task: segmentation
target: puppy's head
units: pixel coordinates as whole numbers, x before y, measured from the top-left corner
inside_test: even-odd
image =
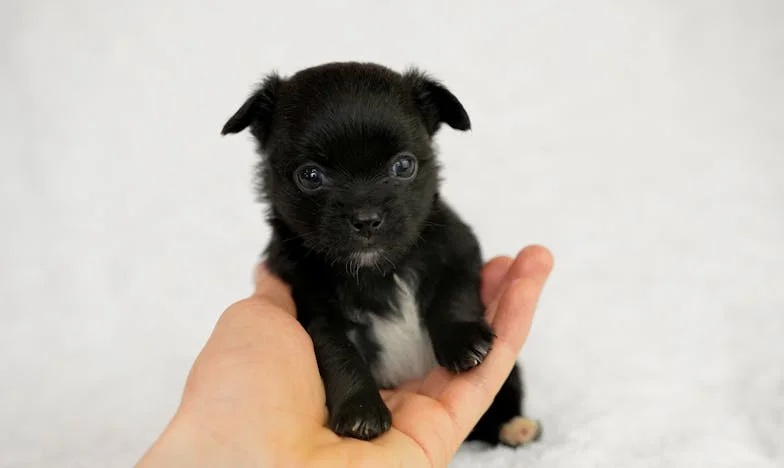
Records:
[[[417,240],[437,194],[439,179],[432,138],[443,123],[457,130],[469,130],[470,121],[465,109],[448,89],[414,69],[400,74],[379,65],[352,62],[327,64],[303,70],[286,79],[272,73],[225,124],[222,134],[239,133],[248,127],[256,140],[262,159],[260,170],[262,196],[270,203],[273,217],[283,222],[308,249],[321,254],[329,261],[361,266],[380,266],[394,262],[408,251]]]

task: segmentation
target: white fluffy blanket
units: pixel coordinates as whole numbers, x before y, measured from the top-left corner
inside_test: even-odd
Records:
[[[443,131],[439,141],[447,169],[445,195],[476,228],[488,255],[514,253],[526,243],[545,243],[556,253],[556,266],[522,357],[527,367],[530,415],[543,419],[546,434],[540,444],[524,450],[464,448],[454,462],[455,467],[784,467],[784,127],[784,4],[778,0],[645,2],[541,0],[514,2],[312,2],[311,6],[256,0],[219,2],[51,0],[5,0],[0,7],[0,315],[0,465],[7,467],[128,467],[136,461],[173,413],[187,369],[223,308],[248,292],[250,269],[268,234],[249,188],[253,156],[248,138],[219,139],[219,128],[260,74],[274,68],[286,73],[310,64],[337,59],[375,60],[399,68],[415,62],[445,81],[466,105],[475,125],[471,134]]]

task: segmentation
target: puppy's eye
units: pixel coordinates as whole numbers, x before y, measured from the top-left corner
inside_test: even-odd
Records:
[[[390,167],[390,172],[393,177],[404,179],[410,179],[416,174],[417,168],[417,160],[411,155],[406,153],[399,156],[394,161]]]
[[[326,178],[323,172],[319,167],[311,165],[305,165],[295,171],[294,178],[296,183],[301,190],[310,192],[318,190],[324,185]]]

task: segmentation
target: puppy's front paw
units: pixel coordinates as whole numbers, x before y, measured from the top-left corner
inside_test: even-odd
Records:
[[[331,429],[340,436],[364,440],[371,440],[381,435],[390,429],[392,420],[391,413],[377,392],[373,394],[362,394],[352,397],[347,400],[331,414],[329,424]]]
[[[436,356],[440,365],[452,372],[458,373],[469,370],[479,365],[484,359],[492,348],[492,344],[495,334],[485,320],[474,322],[456,322],[445,325],[439,332],[441,338],[435,348]]]

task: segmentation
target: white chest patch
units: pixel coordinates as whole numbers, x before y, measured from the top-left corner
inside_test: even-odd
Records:
[[[394,387],[408,380],[421,377],[438,365],[434,353],[429,333],[421,322],[413,285],[409,284],[396,274],[394,278],[398,288],[396,302],[392,304],[393,309],[387,317],[373,315],[368,322],[371,338],[379,347],[377,359],[372,369],[373,376],[382,387]]]

